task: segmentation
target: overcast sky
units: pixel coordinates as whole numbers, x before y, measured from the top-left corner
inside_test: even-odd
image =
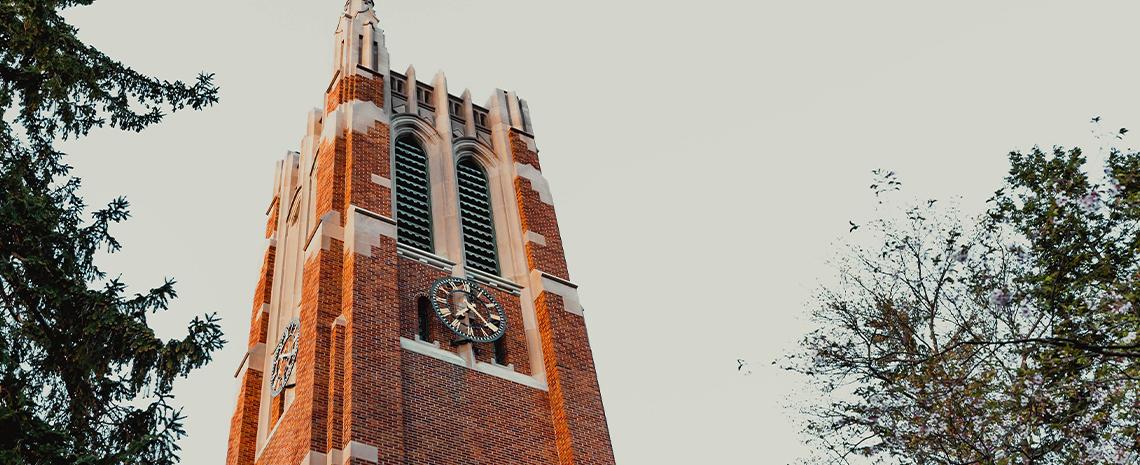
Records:
[[[529,101],[544,172],[552,187],[573,282],[579,283],[618,464],[782,464],[800,455],[796,410],[786,408],[802,381],[767,365],[789,351],[809,326],[804,318],[814,287],[832,272],[825,264],[852,219],[865,218],[873,203],[867,188],[872,168],[894,169],[914,198],[959,198],[964,209],[977,209],[1000,183],[1008,150],[1035,145],[1092,145],[1088,119],[1101,114],[1109,126],[1140,127],[1135,27],[1140,5],[1134,2],[988,1],[673,1],[381,0],[377,5],[395,70],[414,64],[422,81],[445,69],[454,94],[468,87],[479,104],[496,88],[514,90]],[[164,276],[175,277],[181,298],[157,323],[166,336],[177,336],[192,314],[219,311],[230,343],[211,365],[177,387],[189,418],[184,464],[222,463],[237,386],[232,377],[245,348],[252,298],[265,242],[263,234],[275,160],[299,146],[307,110],[319,104],[330,77],[332,37],[342,0],[104,0],[68,12],[84,39],[144,73],[185,80],[203,70],[216,73],[222,102],[205,112],[178,114],[139,135],[105,130],[68,147],[92,204],[127,194],[135,216],[116,230],[126,249],[102,263],[137,287],[159,284]],[[753,361],[752,375],[743,376],[735,369],[738,357]]]

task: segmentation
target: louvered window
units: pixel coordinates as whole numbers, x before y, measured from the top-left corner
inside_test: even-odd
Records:
[[[430,252],[434,251],[432,247],[432,224],[426,152],[414,138],[406,136],[397,139],[395,151],[396,217],[398,223],[397,238],[399,243]]]
[[[487,176],[480,166],[470,157],[464,157],[457,166],[460,212],[464,245],[465,261],[468,267],[496,275],[499,273]]]

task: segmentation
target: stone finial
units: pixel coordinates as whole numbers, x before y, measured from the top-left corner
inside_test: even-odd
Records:
[[[345,14],[349,15],[353,15],[367,11],[374,7],[374,0],[346,0],[345,7]]]
[[[470,89],[465,89],[461,97],[463,101],[464,135],[467,137],[475,137],[476,133],[475,120]]]

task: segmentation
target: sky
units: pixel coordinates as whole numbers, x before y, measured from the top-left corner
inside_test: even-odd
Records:
[[[871,169],[898,171],[907,196],[955,200],[966,211],[976,211],[1001,183],[1009,150],[1058,145],[1095,147],[1088,119],[1099,114],[1107,126],[1140,127],[1135,33],[1137,2],[987,1],[669,1],[381,0],[376,3],[395,70],[414,64],[421,81],[444,69],[454,95],[468,87],[479,104],[497,88],[517,91],[529,104],[545,176],[551,185],[572,279],[579,287],[618,464],[784,464],[804,455],[797,401],[811,390],[804,380],[768,364],[796,350],[796,341],[809,329],[813,291],[835,271],[828,265],[849,225],[872,214]],[[101,263],[139,289],[176,278],[180,299],[154,322],[162,336],[177,337],[194,314],[218,312],[230,342],[211,364],[177,385],[176,394],[188,417],[183,463],[222,463],[237,387],[233,375],[244,353],[252,300],[265,243],[264,227],[276,159],[299,146],[307,110],[320,104],[330,76],[333,35],[342,0],[102,0],[67,12],[83,39],[143,73],[188,81],[201,71],[215,72],[222,102],[207,111],[178,113],[138,135],[106,129],[66,146],[90,204],[102,204],[123,193],[131,201],[133,218],[113,230],[126,247]],[[737,358],[750,361],[749,375],[737,370]]]

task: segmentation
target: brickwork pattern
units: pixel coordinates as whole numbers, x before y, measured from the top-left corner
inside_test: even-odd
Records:
[[[325,141],[317,150],[315,183],[317,187],[315,207],[315,218],[321,218],[330,211],[343,212],[345,204],[345,194],[344,190],[345,180],[344,174],[346,157],[346,138],[342,135],[337,137],[332,141]],[[340,226],[344,224],[344,218],[342,214]]]
[[[227,453],[227,465],[252,465],[254,461],[261,393],[262,372],[247,369],[242,377],[238,395],[238,402],[231,420],[230,429],[231,433],[229,439]]]
[[[329,389],[332,368],[328,365],[331,355],[331,342],[332,324],[341,313],[343,276],[341,272],[345,248],[342,241],[332,239],[328,250],[320,250],[305,266],[302,285],[301,324],[301,349],[298,354],[297,371],[297,394],[291,409],[299,407],[310,412],[312,423],[309,428],[309,445],[312,450],[320,450],[327,446]]]
[[[550,396],[550,404],[558,446],[559,465],[614,465],[613,451],[596,376],[594,365],[583,317],[565,311],[561,296],[544,291],[536,300],[536,312],[542,337]]]
[[[344,443],[342,439],[343,398],[342,394],[344,387],[344,348],[346,327],[342,324],[333,323],[330,342],[331,346],[329,365],[330,369],[328,401],[328,416],[326,424],[326,443],[325,450],[340,449]]]
[[[527,241],[525,245],[529,269],[537,269],[564,279],[569,279],[568,271],[554,207],[542,201],[538,192],[534,189],[530,180],[522,177],[515,177],[515,193],[523,231],[531,231],[543,236],[545,245]],[[537,153],[529,149],[517,131],[512,131],[510,135],[512,155],[515,162],[530,165],[539,169]]]
[[[325,108],[325,114],[330,113],[343,103],[354,100],[371,101],[381,108],[384,104],[383,93],[384,78],[378,74],[374,77],[367,77],[356,74],[339,78],[326,95]]]
[[[395,239],[381,236],[380,245],[370,248],[371,256],[353,254],[345,258],[345,282],[352,284],[344,288],[345,298],[342,309],[347,320],[343,420],[343,442],[355,441],[379,448],[380,463],[402,463],[403,439],[403,406],[400,373],[402,350],[399,344],[400,322],[398,299]]]
[[[271,417],[268,427],[272,432],[257,464],[276,464],[297,463],[311,450],[323,450],[327,443],[327,419],[329,368],[331,323],[339,313],[341,257],[344,249],[342,241],[331,239],[328,250],[320,250],[305,263],[302,280],[302,297],[300,319],[301,343],[299,347],[295,375],[294,400],[277,418]],[[280,396],[273,401],[280,402]]]
[[[404,357],[402,373],[405,408],[405,464],[485,465],[547,465],[555,463],[554,435],[550,419],[546,392],[415,353],[408,352]]]
[[[449,277],[450,273],[422,263],[418,261],[400,256],[398,260],[398,280],[400,311],[402,320],[400,336],[409,339],[414,339],[419,329],[418,300],[419,296],[428,296],[432,284],[438,279]],[[450,347],[451,333],[432,313],[429,328],[429,338],[426,342],[440,341],[441,349],[454,350]]]
[[[537,153],[529,148],[527,142],[523,140],[523,135],[516,129],[511,128],[509,135],[509,140],[511,152],[515,162],[532,166],[541,172],[541,167]]]
[[[387,124],[377,124],[368,129],[367,134],[350,133],[347,142],[349,155],[346,159],[346,173],[352,173],[345,188],[348,193],[343,210],[345,215],[350,204],[355,205],[387,217],[392,217],[392,195],[389,187],[380,185],[373,181],[372,176],[377,175],[391,180],[389,151],[390,143],[390,130]]]

